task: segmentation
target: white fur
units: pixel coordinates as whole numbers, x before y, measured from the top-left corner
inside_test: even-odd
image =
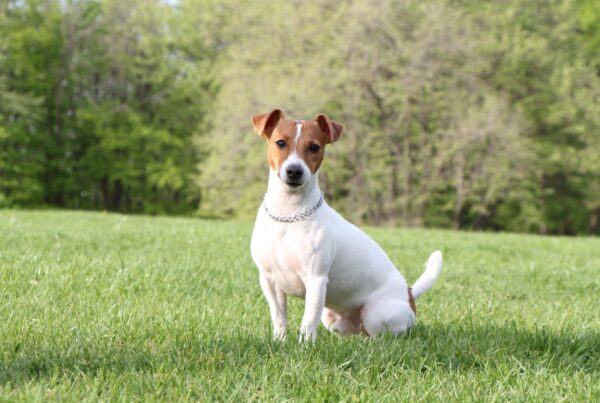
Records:
[[[426,267],[425,271],[419,278],[415,283],[412,288],[414,298],[418,297],[426,291],[431,288],[441,273],[443,260],[442,255],[440,251],[436,251],[430,255]]]
[[[282,223],[272,220],[261,205],[258,212],[251,242],[252,257],[260,271],[260,284],[269,305],[274,329],[274,339],[285,340],[287,325],[287,294],[305,299],[305,308],[300,331],[300,341],[312,341],[316,339],[318,325],[321,318],[328,329],[341,333],[357,332],[350,318],[359,310],[362,327],[372,337],[387,331],[396,334],[403,332],[415,324],[416,317],[409,304],[408,286],[405,280],[379,245],[357,227],[347,221],[325,202],[315,213],[307,219],[293,223]],[[321,195],[317,173],[307,176],[306,182],[301,189],[292,189],[279,178],[276,171],[271,170],[265,202],[274,215],[289,216],[315,205]],[[415,298],[431,287],[441,271],[442,258],[440,251],[432,253],[425,272],[415,285]]]
[[[297,191],[303,187],[310,179],[310,170],[304,161],[298,155],[296,151],[295,151],[290,154],[282,164],[279,173],[280,178],[286,178],[287,173],[286,172],[288,168],[291,164],[297,164],[303,169],[302,181],[301,185],[294,189]]]
[[[302,133],[302,125],[303,125],[302,121],[296,121],[296,136],[294,142],[294,151],[298,151],[297,150],[299,139]]]
[[[303,172],[301,185],[295,188],[294,191],[299,191],[302,187],[306,185],[310,178],[310,170],[305,161],[300,158],[297,152],[298,143],[302,133],[302,121],[296,121],[296,135],[294,141],[293,147],[293,151],[286,159],[282,164],[279,170],[279,178],[286,178],[287,173],[286,172],[289,166],[293,164],[297,164],[301,167]]]

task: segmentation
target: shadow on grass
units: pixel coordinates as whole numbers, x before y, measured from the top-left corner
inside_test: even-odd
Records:
[[[336,370],[357,369],[368,367],[375,371],[391,367],[420,372],[517,370],[523,373],[542,369],[551,373],[572,374],[579,372],[598,374],[600,370],[600,335],[596,332],[554,332],[544,328],[525,330],[513,324],[481,326],[469,325],[419,325],[409,334],[396,338],[389,336],[371,339],[360,336],[343,338],[321,331],[316,345],[298,345],[291,331],[287,343],[272,343],[265,334],[254,335],[250,328],[246,334],[241,330],[228,336],[216,337],[210,334],[174,338],[173,342],[132,341],[107,348],[91,343],[82,343],[76,348],[65,351],[59,346],[46,345],[42,350],[24,351],[15,346],[13,354],[5,354],[0,366],[0,385],[8,383],[14,385],[37,379],[83,373],[92,377],[100,372],[141,372],[152,373],[162,371],[178,374],[193,373],[203,376],[218,376],[223,372],[249,371],[262,367],[281,367],[300,362],[302,368],[315,364]]]

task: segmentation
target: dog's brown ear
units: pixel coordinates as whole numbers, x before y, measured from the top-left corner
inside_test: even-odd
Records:
[[[332,144],[339,139],[344,128],[344,126],[337,122],[330,120],[326,115],[320,114],[315,119],[319,125],[320,129],[328,135],[329,139]]]
[[[252,116],[252,122],[255,132],[259,135],[268,139],[271,135],[273,131],[284,117],[284,115],[282,111],[278,109],[274,109],[270,113]]]

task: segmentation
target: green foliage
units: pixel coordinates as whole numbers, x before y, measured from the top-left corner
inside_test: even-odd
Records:
[[[193,133],[206,128],[211,96],[214,90],[210,67],[214,58],[207,46],[190,49],[192,44],[199,45],[205,42],[201,36],[192,39],[180,26],[191,26],[168,5],[158,1],[85,1],[67,2],[40,0],[23,2],[11,1],[4,5],[2,31],[3,63],[0,69],[0,78],[13,102],[2,106],[5,124],[1,125],[5,147],[12,150],[17,149],[26,156],[17,161],[13,154],[3,153],[2,158],[6,179],[0,190],[4,205],[45,203],[70,208],[101,208],[111,210],[157,213],[189,213],[198,201],[199,193],[191,181],[199,157],[193,142]],[[36,100],[34,115],[24,111],[26,97]],[[15,181],[27,186],[26,195],[11,190]],[[14,122],[17,113],[10,110],[22,110],[20,130]]]
[[[11,206],[27,206],[41,203],[42,197],[42,187],[39,181],[39,174],[42,170],[40,150],[40,134],[36,132],[36,125],[40,113],[39,100],[27,94],[20,94],[8,90],[4,78],[0,76],[0,207]]]
[[[600,79],[593,51],[596,25],[592,24],[595,2],[572,3],[537,1],[484,2],[432,0],[428,1],[385,2],[376,7],[367,1],[337,2],[322,0],[309,4],[257,2],[233,18],[237,31],[226,53],[227,60],[217,79],[221,84],[214,127],[208,143],[212,152],[202,167],[199,185],[206,190],[201,209],[224,215],[251,216],[264,189],[266,164],[256,158],[265,150],[258,137],[252,136],[247,117],[279,106],[293,118],[311,118],[320,111],[347,125],[341,141],[329,149],[321,175],[329,202],[352,220],[362,222],[559,233],[599,233],[598,159]],[[232,151],[237,158],[222,158]],[[268,29],[264,29],[264,16],[268,16]]]
[[[320,177],[330,203],[353,221],[406,226],[427,226],[569,234],[600,233],[600,9],[596,0],[479,2],[471,0],[386,1],[375,6],[367,0],[294,2],[226,0],[74,0],[4,0],[0,5],[0,206],[51,206],[153,213],[197,213],[207,216],[252,217],[265,187],[267,172],[262,141],[250,133],[249,116],[279,107],[291,117],[309,119],[322,112],[347,126],[341,141],[329,149]]]
[[[162,217],[155,218],[99,213],[3,211],[0,219],[0,401],[253,401],[520,401],[598,401],[600,397],[600,313],[598,307],[600,252],[597,239],[544,237],[508,234],[479,234],[445,230],[367,229],[389,254],[411,284],[421,273],[429,252],[442,247],[445,259],[444,271],[434,288],[417,301],[418,324],[406,337],[369,339],[361,336],[344,338],[328,333],[321,325],[316,346],[299,346],[296,339],[305,304],[295,297],[289,300],[290,322],[287,343],[272,343],[270,317],[247,246],[252,224]]]

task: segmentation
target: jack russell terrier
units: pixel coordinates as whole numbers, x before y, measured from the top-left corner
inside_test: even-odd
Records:
[[[397,335],[412,327],[416,320],[415,299],[430,288],[441,273],[442,255],[439,250],[431,254],[423,274],[411,288],[379,245],[361,230],[347,221],[326,203],[318,183],[318,171],[324,156],[325,145],[338,141],[344,126],[320,114],[313,121],[285,120],[283,113],[276,109],[269,113],[251,117],[254,130],[267,141],[270,172],[267,191],[258,212],[251,242],[252,257],[260,272],[260,285],[268,303],[274,328],[274,340],[285,340],[287,325],[287,294],[305,299],[305,307],[298,341],[315,341],[320,319],[328,330],[341,334],[354,334],[365,333],[373,337],[387,331]]]

